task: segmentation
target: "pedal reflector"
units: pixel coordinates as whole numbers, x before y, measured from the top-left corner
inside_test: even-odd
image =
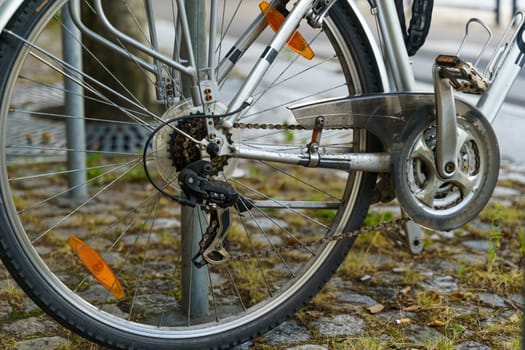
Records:
[[[259,5],[261,11],[265,18],[267,22],[274,32],[277,32],[281,26],[284,22],[286,18],[279,10],[272,6],[266,1],[262,1]],[[296,30],[290,37],[287,42],[288,47],[305,58],[310,60],[314,57],[314,53],[302,35]]]
[[[115,298],[120,299],[124,297],[125,293],[118,279],[109,266],[99,254],[91,247],[75,236],[71,236],[67,241],[71,249],[79,258],[82,263],[88,270],[95,277],[99,283],[111,292]]]

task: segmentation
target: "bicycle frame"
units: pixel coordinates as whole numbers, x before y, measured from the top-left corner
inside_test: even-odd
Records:
[[[152,48],[148,47],[116,29],[107,18],[102,8],[102,0],[95,0],[95,6],[101,20],[106,28],[119,39],[145,53],[154,59],[154,64],[145,61],[139,57],[133,55],[132,59],[143,68],[157,75],[160,73],[158,63],[160,62],[189,77],[196,87],[202,79],[197,72],[204,68],[210,72],[209,80],[215,84],[219,84],[244,52],[255,40],[267,25],[263,15],[259,15],[249,28],[244,32],[226,57],[218,64],[215,50],[209,50],[208,67],[197,67],[191,50],[189,49],[188,65],[182,64],[175,59],[167,57],[160,53],[152,32]],[[293,31],[311,8],[316,0],[299,0],[280,30],[269,45],[254,69],[250,77],[229,107],[230,111],[239,107],[251,94],[257,83],[266,72],[276,54],[280,51]],[[83,33],[99,41],[117,53],[129,59],[130,53],[94,32],[85,26],[80,19],[79,10],[79,5],[77,1],[70,1],[71,14],[76,25]],[[10,19],[23,2],[23,0],[5,0],[0,6],[0,30],[4,29]],[[180,30],[183,41],[187,48],[191,48],[191,40],[186,16],[183,12],[179,15],[180,23]],[[155,20],[151,10],[150,0],[146,0],[146,9],[149,23],[154,26]],[[217,0],[211,0],[210,18],[212,22],[217,16],[216,10]],[[375,43],[374,39],[363,18],[359,15],[361,25],[366,29],[370,40]],[[376,61],[381,64],[380,52],[377,45],[374,45]],[[216,34],[212,32],[209,39],[209,44],[212,48],[216,40]],[[178,9],[184,9],[184,0],[177,0]],[[349,1],[355,13],[360,14],[354,3]],[[380,68],[382,73],[387,72],[383,64]],[[200,102],[198,97],[193,96],[194,102]],[[218,66],[216,75],[215,73],[214,66]]]
[[[214,91],[244,52],[267,26],[263,15],[259,15],[249,28],[244,32],[223,60],[219,63],[214,49],[209,49],[208,67],[197,67],[192,52],[190,34],[186,16],[183,12],[179,14],[179,26],[183,43],[188,47],[188,64],[181,64],[176,56],[171,58],[160,54],[154,31],[150,32],[152,47],[148,47],[114,28],[103,12],[102,0],[95,0],[95,6],[104,26],[120,39],[152,57],[154,64],[147,62],[136,56],[132,57],[140,66],[156,75],[159,82],[163,81],[160,67],[163,64],[189,78],[192,86],[192,97],[194,105],[205,105],[215,101]],[[371,32],[353,1],[349,0],[350,6],[357,15],[375,51],[375,58],[383,77],[383,86],[386,93],[393,92],[416,93],[415,80],[404,44],[403,36],[393,1],[383,0],[370,0],[372,13],[376,15],[382,44],[380,51]],[[514,81],[525,63],[525,22],[523,14],[517,30],[510,40],[507,48],[493,59],[494,77],[488,90],[480,99],[476,106],[490,122],[494,121]],[[249,100],[255,89],[288,39],[300,22],[311,10],[316,0],[298,0],[282,26],[260,57],[245,82],[227,108],[227,112],[236,111]],[[327,158],[325,164],[333,164],[327,167],[346,168],[351,161],[355,170],[376,171],[380,172],[388,170],[389,158],[387,154],[363,154],[335,155]],[[244,145],[236,144],[229,149],[224,146],[220,153],[240,158],[256,158],[310,166],[320,166],[308,162],[308,154],[289,155],[276,152],[247,149]],[[70,1],[70,9],[74,22],[84,34],[91,36],[116,52],[129,58],[129,53],[85,27],[80,20],[78,2]],[[24,0],[5,0],[0,6],[0,30],[4,27]],[[234,113],[223,121],[222,127],[230,128],[241,117],[241,113]],[[211,0],[210,23],[217,17],[217,0]],[[146,8],[149,22],[153,25],[155,20],[151,8],[150,0],[145,0]],[[212,31],[209,40],[209,48],[215,47],[216,34]],[[184,0],[177,0],[179,11],[184,11]],[[445,133],[444,143],[454,137]],[[443,106],[450,105],[451,98],[441,104]],[[206,93],[209,98],[202,98]]]

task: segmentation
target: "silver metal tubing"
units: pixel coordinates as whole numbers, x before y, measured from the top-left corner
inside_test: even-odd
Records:
[[[181,220],[182,252],[181,262],[182,268],[182,306],[186,313],[189,320],[203,317],[209,312],[208,295],[209,282],[207,266],[200,268],[194,265],[192,259],[200,250],[200,242],[208,226],[207,221],[207,214],[198,206],[193,208],[184,204],[181,208]],[[207,11],[204,0],[185,0],[178,3],[183,14],[179,15],[183,29],[183,39],[186,50],[183,57],[188,57],[191,65],[199,71],[205,68],[208,63],[208,36],[213,34],[208,32],[206,25]],[[197,82],[187,77],[183,77],[183,89],[186,94],[189,87],[192,98],[196,106],[196,99],[200,100],[200,92],[193,92]]]
[[[194,208],[187,206],[181,206],[182,256],[182,306],[189,320],[199,318],[204,316],[209,312],[208,293],[209,284],[208,275],[208,269],[206,266],[200,269],[195,266],[192,261],[193,257],[199,252],[200,248],[199,244],[201,240],[202,236],[208,225],[206,215],[202,209],[198,206]]]
[[[144,0],[144,4],[146,11],[151,44],[154,50],[159,51],[159,47],[157,34],[155,22],[155,18],[151,2],[150,0]],[[154,64],[156,68],[155,74],[158,82],[162,82],[162,70],[160,61],[158,59],[154,59]]]
[[[351,8],[357,20],[360,24],[371,47],[373,53],[373,57],[377,65],[384,93],[385,92],[391,92],[390,82],[388,77],[386,65],[382,55],[381,50],[375,37],[371,29],[359,8],[359,7],[354,0],[346,0]]]
[[[86,165],[86,143],[84,117],[84,91],[82,84],[78,84],[77,81],[82,81],[82,76],[76,72],[82,71],[82,54],[81,35],[72,20],[67,8],[62,13],[62,20],[64,25],[62,29],[63,56],[65,61],[70,65],[71,69],[64,68],[68,75],[64,76],[64,83],[65,95],[64,99],[65,109],[65,115],[75,117],[66,119],[66,136],[67,148],[73,150],[67,153],[68,169],[72,171],[68,173],[69,186],[71,189],[70,196],[73,201],[81,202],[88,198]],[[71,2],[78,2],[78,0],[71,0]]]
[[[436,149],[437,153],[436,166],[439,173],[442,177],[447,178],[451,177],[455,173],[457,166],[456,162],[457,156],[457,118],[455,102],[453,91],[449,79],[441,77],[440,72],[441,68],[435,65],[433,66],[433,76],[435,95],[436,110],[437,142]]]
[[[260,35],[268,25],[263,14],[259,14],[256,19],[252,22],[242,35],[238,39],[234,45],[227,54],[220,62],[218,70],[218,82],[221,83],[237,62],[242,57],[245,52]]]
[[[406,50],[403,34],[400,27],[397,13],[394,1],[388,0],[377,0],[377,17],[380,25],[381,33],[383,40],[385,58],[389,65],[394,82],[396,86],[396,91],[414,91],[416,86],[414,77],[410,63],[410,59]]]
[[[284,209],[288,208],[295,209],[336,209],[340,207],[342,203],[335,201],[292,201],[270,200],[251,200],[250,204],[257,208],[267,208]]]
[[[185,45],[188,52],[188,57],[185,58],[189,61],[189,65],[193,70],[192,74],[189,74],[192,78],[195,86],[198,82],[198,69],[196,69],[196,63],[194,54],[193,50],[194,46],[192,42],[191,37],[186,9],[185,2],[184,0],[177,0],[178,6],[179,16],[179,22],[181,26],[182,33],[182,37],[183,45]],[[176,69],[183,73],[185,72],[177,68],[178,67],[172,66]]]
[[[488,89],[480,99],[476,106],[492,124],[494,122],[500,110],[509,91],[521,70],[525,64],[525,23],[523,23],[511,41],[502,61]]]
[[[69,11],[72,19],[75,24],[83,34],[88,36],[106,46],[122,56],[133,59],[132,60],[136,63],[149,72],[156,73],[156,66],[145,61],[139,57],[131,54],[130,52],[117,45],[96,33],[85,26],[82,22],[80,18],[80,10],[79,3],[74,1],[70,1],[68,7],[69,5]]]
[[[330,154],[319,153],[319,157],[318,168],[338,169],[348,171],[389,172],[391,163],[391,155],[388,153],[348,153],[340,154],[336,153]],[[261,160],[296,165],[309,166],[310,161],[310,157],[308,153],[292,153],[288,151],[266,150],[250,147],[240,144],[234,144],[230,146],[231,154],[235,158]]]
[[[238,109],[243,103],[249,99],[264,76],[274,61],[276,57],[291,35],[295,30],[305,15],[311,8],[314,0],[298,0],[294,7],[277,33],[268,47],[267,47],[249,75],[244,84],[228,107],[229,112]],[[238,120],[239,114],[228,117],[227,121],[232,123]]]
[[[186,66],[146,46],[134,39],[126,35],[114,27],[105,15],[102,4],[102,0],[95,0],[94,4],[99,19],[106,28],[114,35],[124,42],[130,45],[156,59],[191,77],[196,83],[197,79],[197,71],[195,68],[193,57],[188,57],[189,62],[189,66]],[[181,18],[182,28],[185,38],[185,39],[189,39],[189,34],[187,21],[185,17],[185,12],[183,9],[183,0],[178,0],[178,4]],[[191,45],[191,41],[187,41],[188,45]]]
[[[216,81],[215,67],[217,62],[216,45],[217,32],[216,31],[217,25],[218,5],[217,0],[212,0],[211,3],[209,35],[208,61],[209,76],[208,80]]]
[[[503,60],[508,54],[508,48],[511,41],[516,39],[516,32],[525,22],[525,12],[519,11],[514,16],[504,32],[486,68],[483,73],[488,76],[489,81],[491,82],[495,76],[496,73],[499,69]]]

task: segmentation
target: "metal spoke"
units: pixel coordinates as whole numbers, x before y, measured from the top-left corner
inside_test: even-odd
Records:
[[[96,198],[102,193],[112,186],[130,171],[134,168],[130,168],[128,171],[123,173],[115,179],[98,191],[92,196],[86,200],[76,208],[69,213],[63,217],[56,223],[40,234],[35,238],[30,241],[34,244],[44,237],[50,232],[63,223],[71,217],[81,209],[91,202]]]
[[[295,202],[277,200],[257,190],[251,186],[245,184],[234,179],[230,179],[230,181],[243,187],[250,191],[267,199],[268,203],[274,203],[280,208],[284,209],[288,209],[289,211],[302,217],[308,221],[315,224],[320,227],[325,229],[329,229],[329,227],[315,219],[310,217],[298,210],[305,207],[300,207],[298,208],[290,206]],[[302,201],[298,203],[303,203]]]
[[[122,163],[115,163],[111,164],[106,164],[98,166],[87,167],[82,169],[74,169],[59,171],[44,173],[36,175],[23,176],[19,177],[8,178],[8,182],[14,182],[18,181],[34,179],[67,174],[79,171],[85,171],[101,169],[119,167],[117,166],[122,166]],[[136,161],[128,162],[129,164]]]
[[[245,303],[244,303],[241,295],[240,292],[231,272],[231,264],[232,263],[228,262],[225,268],[229,279],[230,283],[234,289],[236,297],[237,297],[240,303],[243,310],[244,312],[247,309]]]
[[[147,214],[143,224],[141,228],[141,232],[137,235],[135,240],[134,245],[138,242],[140,238],[146,231],[148,223],[148,219],[151,218],[150,222],[151,222],[149,233],[147,236],[146,245],[143,252],[138,270],[136,275],[138,279],[135,282],[134,291],[129,313],[129,316],[131,319],[139,291],[139,287],[141,286],[145,264],[148,252],[148,249],[151,241],[151,237],[155,220],[157,215],[153,215],[153,213],[158,213],[159,207],[159,200],[155,204]]]
[[[300,178],[281,168],[264,161],[260,161],[260,162],[273,170],[283,174],[291,178],[312,189],[327,196],[328,197],[338,201],[340,200],[340,196],[337,196],[326,191]]]

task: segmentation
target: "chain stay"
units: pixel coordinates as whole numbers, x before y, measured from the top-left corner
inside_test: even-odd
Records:
[[[305,249],[346,239],[359,237],[357,236],[375,231],[384,232],[402,230],[405,223],[411,219],[405,218],[399,218],[391,222],[384,222],[371,226],[361,228],[357,230],[335,234],[331,237],[326,237],[309,242],[291,244],[281,247],[276,247],[260,250],[254,253],[230,256],[228,260],[233,262],[238,261],[268,257],[272,255],[284,253],[289,250],[296,249]],[[279,130],[307,130],[304,126],[297,124],[273,124],[243,123],[234,123],[233,128],[248,129]]]

